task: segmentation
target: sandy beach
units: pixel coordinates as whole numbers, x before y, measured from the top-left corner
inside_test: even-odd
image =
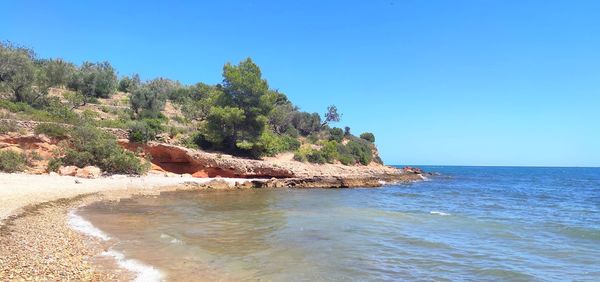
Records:
[[[92,202],[103,200],[116,200],[129,197],[135,194],[157,194],[161,192],[187,188],[196,189],[200,185],[216,180],[221,180],[230,185],[249,180],[234,178],[195,178],[188,176],[149,175],[141,177],[132,177],[119,175],[94,179],[83,179],[69,176],[14,174],[0,174],[0,260],[0,281],[32,281],[65,280],[87,281],[130,280],[139,275],[119,267],[114,257],[103,255],[110,243],[74,230],[70,211]]]
[[[132,193],[143,192],[151,192],[161,187],[174,186],[189,183],[203,184],[216,179],[221,179],[230,183],[249,181],[249,179],[231,178],[196,178],[189,176],[172,176],[166,177],[160,174],[151,174],[146,176],[136,177],[131,177],[123,175],[117,175],[92,179],[85,179],[68,176],[48,175],[14,174],[0,173],[0,223],[9,216],[16,213],[25,206],[32,205],[65,198],[69,198],[84,194],[112,191],[128,191]]]

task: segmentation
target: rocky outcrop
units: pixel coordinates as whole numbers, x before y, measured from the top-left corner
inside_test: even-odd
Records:
[[[76,173],[75,175],[76,177],[85,178],[97,178],[101,176],[102,172],[100,168],[93,166],[87,166],[83,168],[78,168]]]
[[[224,177],[247,178],[285,178],[294,177],[294,173],[290,170],[279,166],[262,161],[238,158],[227,155],[216,154],[163,143],[151,142],[143,145],[130,143],[126,140],[118,140],[123,147],[135,152],[140,150],[146,155],[150,157],[154,170],[163,171],[180,174],[190,174],[195,177]]]
[[[75,166],[61,166],[58,170],[58,174],[64,176],[74,176],[82,178],[97,178],[101,176],[102,172],[100,168],[93,166],[88,166],[81,168],[79,168]]]
[[[59,175],[66,176],[75,176],[77,173],[78,168],[75,166],[61,166],[58,170]]]
[[[360,177],[313,177],[299,178],[277,179],[273,179],[265,181],[252,181],[253,187],[258,188],[279,188],[283,187],[302,188],[343,188],[366,187],[380,187],[389,182],[398,183],[398,182],[407,183],[415,181],[422,180],[422,178],[413,174],[400,174],[388,178],[388,182],[379,177],[372,176]]]

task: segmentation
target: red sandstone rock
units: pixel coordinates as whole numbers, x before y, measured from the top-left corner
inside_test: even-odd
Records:
[[[190,174],[194,177],[204,178],[211,177],[261,178],[286,178],[295,176],[293,172],[285,168],[280,167],[264,161],[236,158],[224,155],[209,153],[203,151],[190,149],[174,145],[153,142],[143,145],[130,143],[125,140],[118,140],[123,147],[135,152],[140,148],[143,150],[144,154],[150,155],[153,165],[153,170],[165,171],[180,174]]]

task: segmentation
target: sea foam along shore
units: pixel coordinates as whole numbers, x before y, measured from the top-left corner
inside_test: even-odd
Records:
[[[135,273],[136,277],[134,281],[144,282],[163,281],[163,274],[157,269],[133,259],[127,259],[124,254],[111,248],[101,254],[105,256],[112,257],[117,263],[121,267],[131,272]],[[91,223],[75,213],[75,210],[71,210],[68,215],[69,217],[69,223],[72,228],[91,237],[95,237],[103,241],[109,241],[110,237],[102,231],[95,227]]]

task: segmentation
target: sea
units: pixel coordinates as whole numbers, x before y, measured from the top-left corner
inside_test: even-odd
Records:
[[[115,257],[119,265],[136,273],[138,281],[471,281],[600,281],[600,168],[489,167],[421,166],[424,170],[435,173],[424,181],[410,184],[391,184],[378,188],[332,189],[255,189],[230,191],[170,192],[155,196],[141,196],[114,202],[99,202],[82,208],[69,215],[73,225],[107,242],[110,246],[103,255]]]

